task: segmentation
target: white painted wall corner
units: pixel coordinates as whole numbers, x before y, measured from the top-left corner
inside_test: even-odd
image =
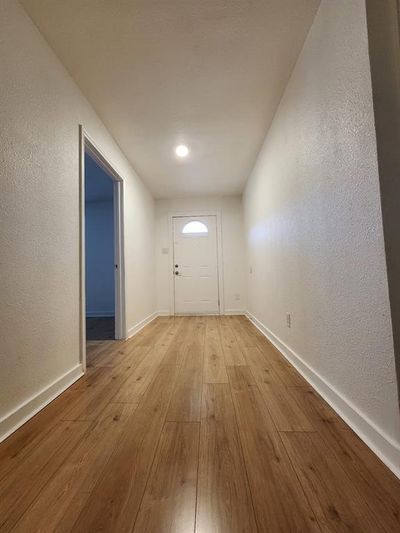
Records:
[[[340,393],[326,379],[321,376],[310,366],[295,352],[253,315],[247,311],[246,316],[299,372],[363,441],[386,465],[396,476],[400,478],[400,446],[388,436],[362,413],[347,399]]]

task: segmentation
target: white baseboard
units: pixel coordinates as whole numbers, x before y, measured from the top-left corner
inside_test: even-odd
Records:
[[[400,445],[387,435],[362,413],[332,385],[312,368],[296,353],[280,339],[275,335],[262,323],[250,313],[246,311],[246,316],[300,373],[329,404],[337,413],[369,447],[388,467],[400,479]]]
[[[42,390],[21,404],[16,408],[3,417],[0,421],[0,443],[14,432],[37,413],[63,392],[83,375],[82,365],[80,363],[74,367]]]
[[[245,315],[246,313],[245,309],[225,309],[223,313],[223,315]],[[159,310],[157,313],[158,316],[173,316],[169,310]],[[194,316],[196,315],[192,315],[188,314],[188,316]],[[219,313],[213,313],[214,314],[212,315],[217,314]]]
[[[135,335],[142,329],[156,318],[159,316],[158,312],[155,312],[150,315],[133,326],[129,327],[127,333],[127,339],[128,339]]]

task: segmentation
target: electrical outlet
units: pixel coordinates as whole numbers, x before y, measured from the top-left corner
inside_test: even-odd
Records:
[[[249,271],[250,274],[254,273],[253,272],[253,268],[254,267],[250,266]]]
[[[291,315],[288,311],[286,314],[286,319],[287,327],[290,328],[291,328]]]
[[[240,294],[236,293],[234,296],[235,300],[236,301],[240,301]]]

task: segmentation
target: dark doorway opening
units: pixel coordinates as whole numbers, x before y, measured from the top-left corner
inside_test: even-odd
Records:
[[[114,183],[112,178],[89,154],[85,152],[85,262],[86,322],[86,340],[111,340],[116,338],[115,331],[115,233],[114,222],[115,218],[114,209]]]

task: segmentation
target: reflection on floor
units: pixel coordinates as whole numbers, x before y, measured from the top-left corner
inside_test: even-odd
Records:
[[[86,317],[86,336],[87,340],[115,340],[115,317]]]

